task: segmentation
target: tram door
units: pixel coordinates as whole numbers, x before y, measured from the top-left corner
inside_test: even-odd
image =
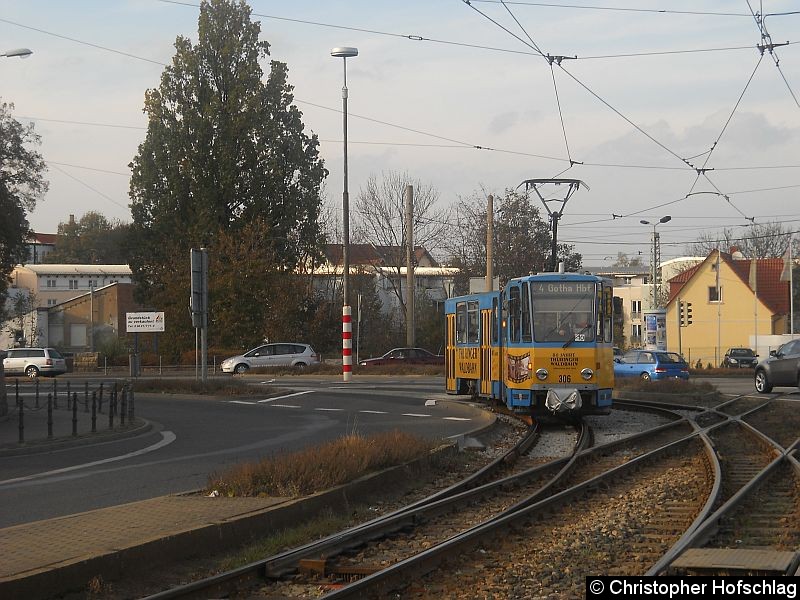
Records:
[[[490,396],[492,392],[492,383],[496,375],[493,368],[492,351],[492,331],[496,329],[493,325],[493,310],[489,309],[481,310],[481,328],[480,351],[480,396]]]
[[[456,392],[456,365],[455,328],[456,315],[451,313],[446,315],[446,352],[445,356],[446,370],[446,390],[452,392]]]

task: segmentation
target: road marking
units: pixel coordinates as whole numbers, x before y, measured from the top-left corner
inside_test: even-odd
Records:
[[[469,421],[472,419],[467,418],[457,417],[444,417],[443,420],[460,421]]]
[[[272,402],[276,400],[280,400],[291,397],[312,393],[315,390],[305,390],[307,391],[302,391],[280,396],[256,401],[260,403],[265,403]]]
[[[402,413],[402,416],[419,417],[429,417],[432,415],[427,414],[407,413]]]
[[[434,399],[427,399],[425,402],[425,406],[435,406],[437,401]]]
[[[345,409],[337,408],[315,408],[314,410],[318,411],[322,411],[339,412],[344,410]]]
[[[234,400],[230,400],[229,403],[233,403],[253,406],[257,405],[257,402],[247,401]]]
[[[176,435],[170,431],[161,431],[162,440],[152,445],[142,449],[122,455],[82,464],[49,471],[32,475],[0,481],[0,486],[9,484],[38,479],[50,476],[69,472],[127,459],[145,454],[159,449],[170,444],[176,440]]]
[[[301,406],[297,405],[274,404],[273,404],[269,405],[274,407],[291,408],[301,408]]]
[[[361,413],[374,414],[387,414],[389,413],[385,411],[367,410],[360,410],[357,412]]]

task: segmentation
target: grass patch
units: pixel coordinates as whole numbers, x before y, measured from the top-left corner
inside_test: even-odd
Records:
[[[197,395],[217,395],[222,396],[255,395],[263,396],[268,388],[248,384],[244,381],[235,379],[210,379],[205,382],[187,378],[151,379],[138,378],[133,382],[134,390],[141,393],[163,393],[174,394],[189,393]],[[268,392],[274,392],[276,388],[269,388]]]
[[[325,444],[288,454],[283,454],[256,462],[243,463],[209,478],[207,493],[215,491],[226,497],[255,496],[284,496],[293,497],[307,495],[346,483],[372,472],[411,461],[429,454],[437,443],[396,430],[369,436],[349,435]]]
[[[716,391],[716,387],[708,382],[695,382],[679,379],[675,379],[644,381],[639,378],[618,378],[615,382],[615,389],[619,390],[629,391],[659,393],[688,395],[712,393]]]

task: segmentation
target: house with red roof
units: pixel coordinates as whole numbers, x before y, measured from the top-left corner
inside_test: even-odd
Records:
[[[784,263],[782,258],[747,259],[733,247],[730,254],[715,249],[699,264],[682,272],[669,280],[669,297],[666,307],[667,342],[669,351],[681,352],[693,366],[699,361],[704,365],[719,365],[727,349],[734,347],[756,347],[758,336],[778,335],[788,332],[789,323],[789,283],[780,279]],[[681,305],[690,309],[690,324],[685,314],[681,325]]]

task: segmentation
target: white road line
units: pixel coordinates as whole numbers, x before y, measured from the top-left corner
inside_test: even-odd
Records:
[[[385,411],[367,410],[360,410],[357,412],[361,413],[374,414],[387,414],[389,413]]]
[[[79,465],[72,466],[27,476],[0,481],[0,486],[15,483],[32,480],[92,467],[103,464],[114,462],[141,455],[154,451],[170,444],[176,440],[176,435],[170,431],[161,432],[162,440],[145,448],[123,455],[108,458]]]
[[[455,417],[444,417],[443,420],[462,421],[469,421],[472,419],[467,418]]]
[[[266,399],[258,400],[259,403],[265,403],[272,402],[276,400],[280,400],[291,397],[312,393],[315,390],[306,390],[285,395]]]
[[[258,402],[246,401],[234,400],[230,400],[229,403],[233,403],[247,405],[256,406]]]
[[[269,405],[274,407],[291,408],[296,408],[298,409],[302,407],[298,405],[273,404]]]
[[[339,412],[343,411],[345,409],[337,408],[316,408],[313,410],[320,411]]]
[[[435,399],[427,399],[425,402],[425,406],[435,406],[437,402]]]
[[[407,413],[402,413],[402,416],[419,417],[429,417],[432,415],[427,414]]]

